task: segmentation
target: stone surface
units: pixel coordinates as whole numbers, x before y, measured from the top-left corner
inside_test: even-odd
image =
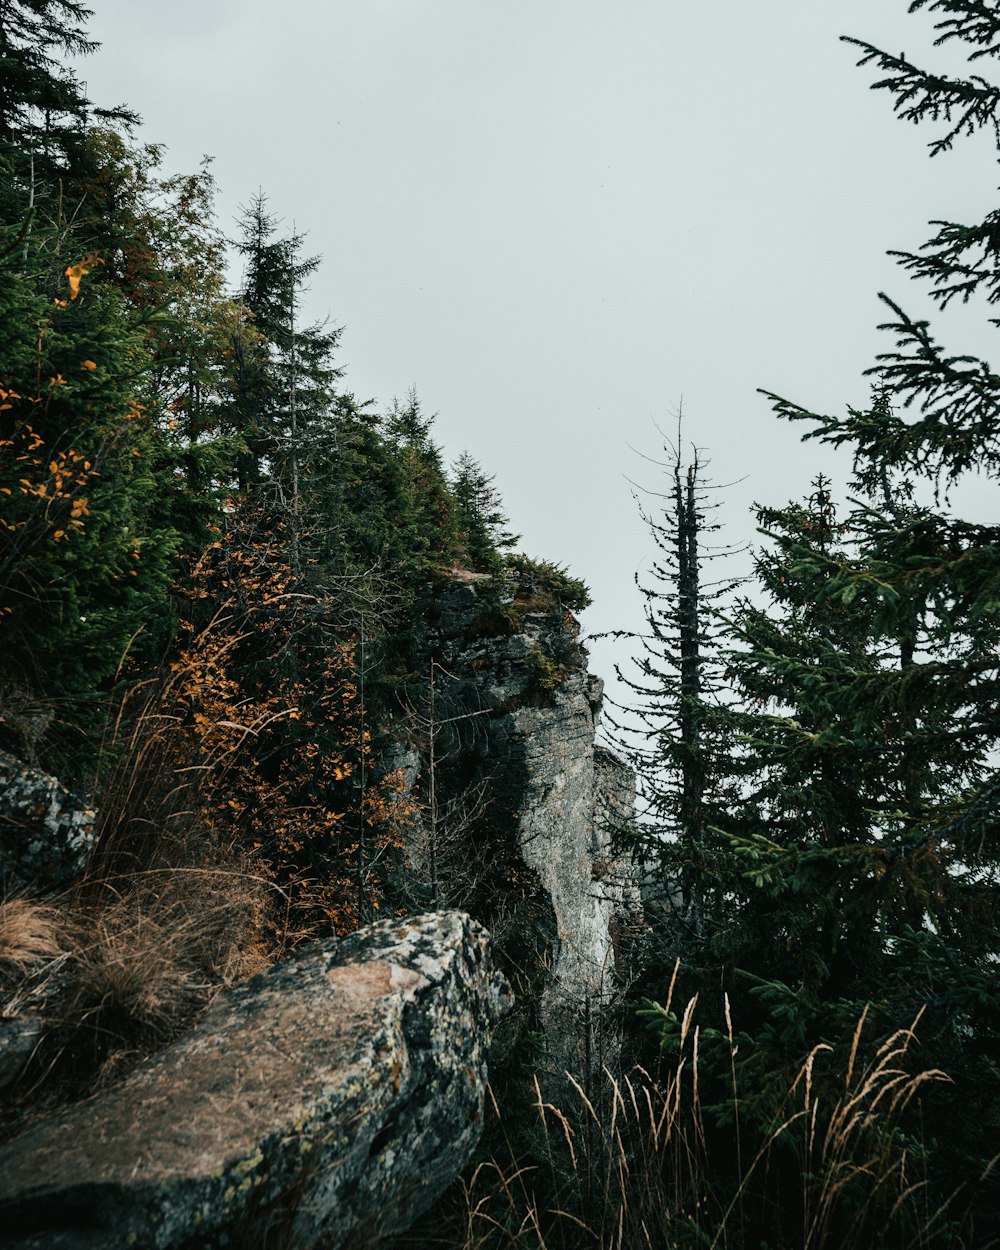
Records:
[[[189,1033],[112,1089],[35,1125],[0,1149],[0,1247],[142,1247],[146,1250],[255,1243],[265,1228],[282,1228],[296,1249],[368,1244],[402,1229],[424,1211],[468,1159],[480,1133],[488,1040],[510,994],[492,966],[487,932],[459,912],[439,912],[369,927],[346,939],[317,944],[229,994]]]
[[[542,1021],[554,1066],[578,1072],[610,1059],[614,1044],[600,1025],[600,1013],[619,988],[616,934],[641,911],[631,864],[613,854],[610,820],[631,819],[635,785],[630,770],[594,743],[596,713],[600,710],[589,673],[571,668],[544,705],[518,708],[512,714],[518,733],[523,736],[527,782],[517,833],[526,864],[538,873],[552,903],[557,925],[550,974],[542,996]]]
[[[641,906],[633,864],[613,850],[613,831],[632,820],[635,792],[632,771],[610,752],[594,744],[602,696],[602,681],[587,672],[587,653],[579,641],[577,620],[539,587],[523,587],[505,604],[487,587],[465,584],[448,588],[434,602],[430,644],[441,667],[437,682],[443,756],[451,762],[442,772],[442,808],[447,804],[449,787],[486,779],[491,821],[508,822],[522,862],[537,875],[552,909],[546,948],[541,957],[549,969],[542,989],[539,1021],[546,1036],[551,1068],[578,1070],[610,1058],[596,1028],[601,1006],[617,993],[621,933],[639,922]],[[448,724],[458,727],[449,737]]]
[[[22,1071],[42,1037],[43,1027],[41,1020],[36,1016],[25,1016],[0,1017],[0,1091],[15,1081]]]
[[[26,888],[36,895],[63,887],[82,873],[93,845],[95,815],[56,779],[0,750],[0,884],[5,888]]]

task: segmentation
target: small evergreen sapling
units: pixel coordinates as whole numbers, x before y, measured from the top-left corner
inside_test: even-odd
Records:
[[[464,450],[452,466],[451,487],[454,496],[458,521],[465,534],[466,559],[469,570],[486,573],[499,573],[502,563],[501,554],[517,545],[519,536],[511,532],[500,494],[494,485],[495,475],[488,475],[468,450]]]

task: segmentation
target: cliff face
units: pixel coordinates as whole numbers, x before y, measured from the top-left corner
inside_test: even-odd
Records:
[[[517,997],[499,1051],[515,1039],[542,1037],[546,1054],[517,1051],[543,1072],[590,1071],[616,1052],[601,1012],[621,987],[622,952],[641,910],[632,865],[613,854],[613,836],[632,816],[635,785],[627,767],[593,742],[603,684],[588,672],[577,622],[547,585],[523,581],[509,590],[471,578],[428,597],[424,607],[425,636],[413,662],[426,678],[413,684],[411,715],[400,723],[398,765],[408,770],[426,816],[413,838],[401,886],[413,911],[434,910],[310,947],[224,997],[195,1027],[110,1090],[40,1121],[0,1151],[0,1244],[21,1246],[206,1245],[223,1233],[231,1240],[279,1213],[302,1244],[350,1245],[403,1229],[465,1163],[481,1129],[486,1049],[509,999],[506,980],[492,972],[490,944]],[[9,766],[7,824],[66,832],[58,846],[83,855],[92,819],[52,779]],[[0,1029],[0,1080],[17,1075],[41,1034],[38,1013]],[[490,930],[450,910],[469,911]]]
[[[599,1022],[601,1009],[619,986],[621,940],[640,915],[638,892],[631,865],[612,852],[612,832],[631,818],[635,785],[629,769],[594,741],[603,683],[588,672],[577,621],[543,587],[522,584],[506,602],[491,588],[471,584],[449,587],[430,606],[429,654],[434,674],[435,849],[429,847],[427,826],[417,855],[426,870],[431,848],[446,902],[473,908],[491,926],[498,945],[514,966],[517,988],[534,996],[551,1066],[581,1069],[600,1061],[606,1043]],[[423,733],[421,775],[425,791],[430,764],[430,734]]]

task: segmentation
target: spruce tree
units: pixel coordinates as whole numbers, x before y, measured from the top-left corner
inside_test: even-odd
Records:
[[[405,486],[400,518],[409,554],[404,566],[419,574],[456,565],[461,555],[460,523],[453,494],[446,477],[441,449],[432,436],[433,416],[425,416],[416,391],[411,388],[404,403],[395,398],[385,419],[386,433],[400,459]]]
[[[56,54],[88,55],[99,46],[85,32],[91,10],[75,0],[6,0],[0,8],[0,174],[0,219],[9,223],[19,221],[42,201],[52,201],[56,178],[74,174],[80,167],[87,123],[98,119],[128,125],[137,119],[125,108],[102,109],[92,105],[75,73],[59,61]]]
[[[495,475],[488,475],[469,451],[465,449],[453,464],[451,475],[451,488],[454,496],[457,521],[464,533],[468,567],[475,572],[498,573],[502,564],[501,553],[514,547],[520,537],[509,530],[509,520],[504,510],[499,492],[494,485]]]
[[[720,822],[742,866],[738,923],[727,940],[728,958],[745,969],[798,987],[804,1011],[827,1010],[837,997],[862,1001],[879,993],[887,974],[889,948],[922,917],[922,902],[933,884],[910,843],[913,825],[945,782],[926,747],[942,728],[932,707],[920,718],[905,715],[887,696],[902,666],[912,665],[914,649],[926,640],[910,619],[901,635],[878,629],[879,601],[870,587],[843,603],[831,590],[838,573],[871,569],[871,550],[858,538],[865,514],[860,508],[839,520],[827,479],[820,475],[806,501],[758,511],[768,540],[755,559],[755,593],[739,602],[730,622],[734,643],[728,665],[737,705],[736,722],[745,745],[746,782],[739,807]]]
[[[0,700],[12,691],[59,712],[52,720],[68,764],[86,756],[99,736],[102,699],[131,646],[163,646],[165,590],[175,571],[171,562],[179,543],[158,513],[164,482],[156,463],[156,431],[141,405],[135,365],[144,361],[144,345],[117,292],[101,286],[85,263],[71,264],[58,287],[48,280],[51,239],[36,231],[26,248],[23,236],[11,228],[0,231],[0,604],[7,645],[0,663]]]
[[[855,602],[867,602],[872,640],[890,651],[872,681],[842,692],[837,714],[869,730],[877,727],[916,770],[938,781],[934,802],[902,792],[910,842],[937,866],[937,879],[928,892],[920,933],[947,935],[953,953],[963,944],[975,961],[987,957],[994,944],[990,893],[1000,869],[1000,833],[990,813],[1000,785],[992,757],[999,732],[997,640],[1000,627],[1000,528],[958,518],[945,509],[950,488],[971,471],[989,479],[1000,474],[1000,380],[985,360],[946,354],[935,341],[928,321],[910,318],[898,303],[883,296],[896,318],[885,326],[896,338],[895,348],[881,355],[873,370],[881,379],[871,406],[839,416],[817,414],[772,394],[778,415],[815,424],[806,437],[852,449],[860,503],[851,520],[858,559],[839,563],[818,552],[800,565],[803,575],[821,575],[823,602],[829,612],[852,610]],[[941,158],[961,135],[985,128],[1000,146],[1000,91],[978,73],[961,79],[921,69],[908,59],[851,39],[884,75],[874,86],[892,93],[901,119],[944,126],[931,145],[931,154]],[[898,252],[903,267],[931,284],[931,293],[942,308],[979,293],[992,300],[1000,289],[1000,243],[992,214],[974,227],[937,221],[935,234],[920,253]],[[992,6],[921,0],[910,7],[939,14],[938,41],[961,45],[972,62],[1000,53],[1000,16]],[[925,480],[939,503],[919,506],[908,500],[912,482]]]
[[[67,779],[85,774],[101,736],[113,689],[137,664],[161,657],[175,622],[168,588],[181,572],[181,558],[202,545],[218,507],[208,389],[217,387],[219,337],[212,325],[221,302],[222,251],[210,218],[211,182],[207,175],[166,180],[158,175],[159,149],[131,146],[126,136],[87,124],[95,118],[122,118],[122,110],[96,110],[54,53],[89,51],[83,6],[54,0],[13,1],[0,7],[0,43],[6,64],[0,76],[0,157],[9,172],[0,196],[0,350],[0,614],[9,643],[0,662],[0,705],[21,700],[47,709],[52,732],[38,750]]]
[[[657,900],[666,929],[659,939],[671,959],[682,949],[688,958],[699,959],[704,923],[722,923],[719,916],[708,917],[705,905],[712,878],[721,879],[720,858],[726,850],[713,831],[738,794],[739,748],[725,691],[724,632],[718,613],[738,585],[734,577],[709,578],[714,562],[737,555],[736,549],[711,542],[720,527],[712,515],[718,506],[699,451],[693,448],[687,459],[682,455],[679,424],[677,444],[665,443],[666,461],[652,461],[664,477],[663,490],[644,492],[657,502],[655,509],[639,499],[640,512],[657,547],[648,579],[635,575],[644,606],[645,628],[640,632],[619,632],[608,636],[626,638],[639,648],[632,668],[616,671],[628,694],[625,702],[613,703],[606,714],[615,744],[636,769],[640,804],[637,826],[641,855],[656,877],[650,891]]]
[[[934,1188],[967,1185],[980,1173],[1000,1130],[1000,995],[997,984],[1000,857],[998,742],[1000,735],[1000,527],[966,520],[950,510],[953,488],[972,473],[987,481],[1000,476],[1000,379],[986,360],[944,351],[926,320],[908,315],[900,300],[881,295],[893,317],[885,326],[896,341],[870,371],[879,378],[871,405],[840,415],[820,414],[771,393],[778,415],[814,426],[805,436],[850,449],[854,458],[853,505],[838,543],[821,543],[804,528],[808,514],[782,510],[764,517],[776,543],[764,581],[782,607],[775,621],[748,608],[737,624],[750,653],[734,664],[739,685],[772,713],[756,730],[763,781],[754,798],[760,831],[733,839],[746,861],[745,880],[757,888],[758,936],[768,929],[767,906],[781,919],[764,942],[747,941],[734,956],[758,973],[756,999],[766,1011],[768,1036],[780,1046],[806,1045],[868,1002],[887,1032],[926,1007],[920,1028],[925,1062],[945,1069],[958,1089],[935,1102],[933,1137],[926,1142]],[[852,38],[881,76],[873,87],[891,93],[900,119],[938,127],[930,154],[941,161],[959,138],[984,130],[1000,149],[1000,89],[979,71],[957,78]],[[975,225],[939,221],[923,249],[895,253],[906,271],[926,283],[940,308],[978,296],[992,304],[1000,293],[1000,242],[995,211]],[[916,0],[909,8],[937,15],[937,41],[961,50],[977,69],[1000,53],[1000,13],[993,4]],[[975,1123],[956,1112],[976,1103]]]
[[[234,433],[245,445],[239,461],[239,483],[241,490],[269,479],[297,508],[311,442],[321,431],[335,396],[335,385],[343,372],[332,361],[342,332],[320,323],[303,324],[301,305],[306,282],[319,266],[319,256],[303,257],[304,234],[278,235],[279,220],[267,210],[267,197],[259,192],[242,212],[237,248],[245,263],[238,299],[247,314],[233,329],[231,351],[238,362],[230,420]]]

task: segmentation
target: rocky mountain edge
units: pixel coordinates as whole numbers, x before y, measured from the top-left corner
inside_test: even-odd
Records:
[[[0,1246],[116,1245],[119,1235],[146,1246],[210,1245],[226,1229],[244,1230],[275,1220],[290,1222],[294,1244],[339,1244],[361,1235],[373,1240],[408,1226],[467,1161],[479,1134],[485,1054],[508,993],[488,968],[485,928],[442,907],[471,913],[490,930],[498,963],[516,985],[518,1010],[508,1013],[501,1050],[542,1041],[531,1060],[548,1079],[615,1061],[614,1039],[602,1025],[604,1007],[620,993],[626,952],[643,922],[634,867],[614,848],[633,815],[635,779],[618,758],[594,743],[603,684],[589,673],[577,622],[547,585],[523,579],[512,588],[487,579],[453,578],[423,604],[428,698],[396,726],[395,766],[407,771],[419,816],[406,849],[404,880],[414,910],[435,913],[312,947],[230,994],[198,1026],[118,1085],[93,1100],[42,1121],[0,1150]],[[91,846],[94,814],[54,779],[10,756],[0,757],[0,869],[9,886],[41,895],[79,877]],[[47,1005],[21,993],[19,1011],[0,1019],[0,1085],[16,1079],[44,1031]]]
[[[434,739],[430,744],[428,706],[423,707],[424,730],[399,758],[420,781],[424,821],[413,840],[410,856],[416,878],[428,876],[428,861],[434,854],[438,901],[468,909],[489,925],[502,960],[507,959],[524,1008],[531,999],[532,1027],[544,1035],[548,1069],[582,1071],[614,1048],[600,1024],[602,1009],[621,990],[625,950],[643,922],[635,865],[615,847],[634,810],[635,784],[631,770],[611,752],[594,743],[604,684],[587,671],[587,654],[579,638],[579,623],[544,582],[524,578],[506,597],[487,580],[451,585],[437,592],[424,609],[429,625],[426,649],[434,674]],[[434,832],[427,828],[427,780],[433,760],[440,813]]]

